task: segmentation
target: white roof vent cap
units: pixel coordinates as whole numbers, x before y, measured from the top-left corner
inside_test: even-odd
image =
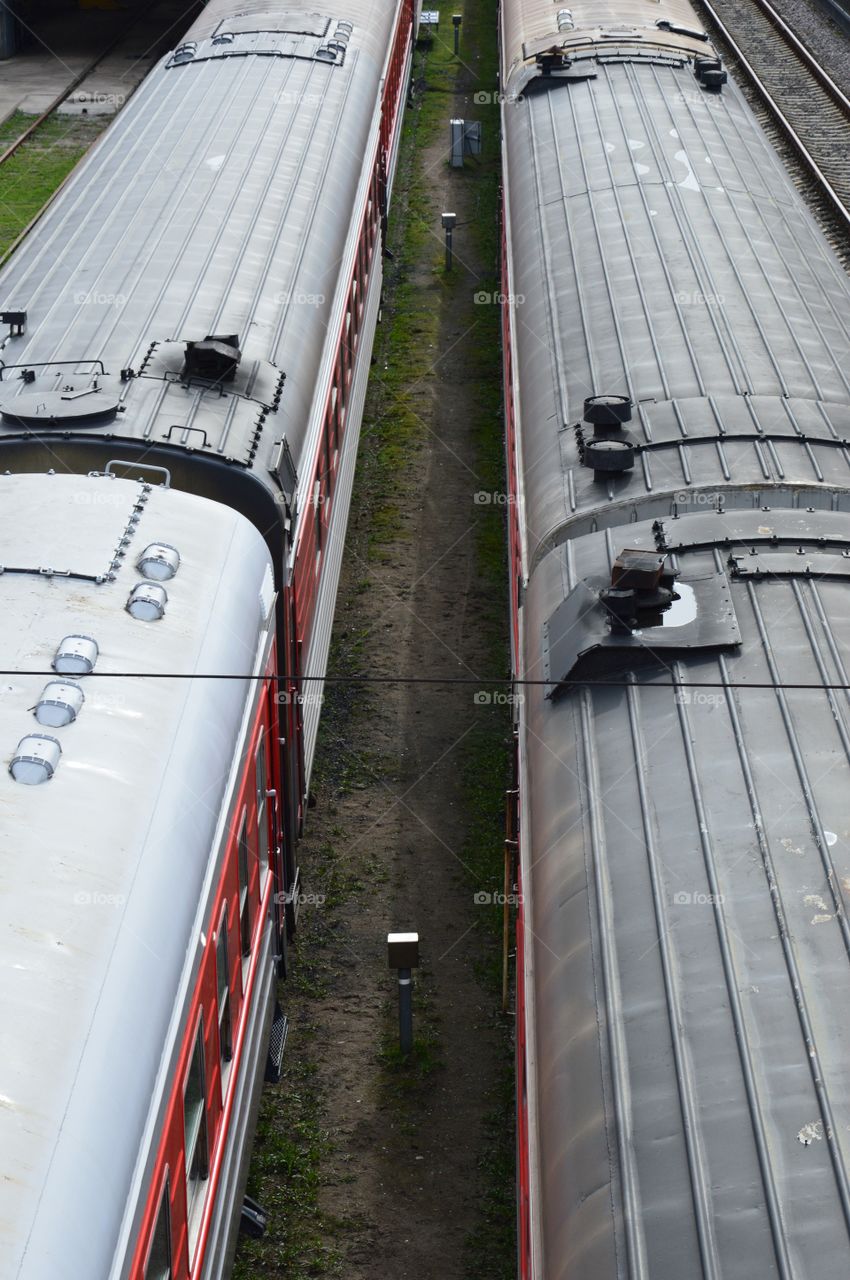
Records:
[[[63,727],[73,722],[81,710],[85,696],[80,686],[73,682],[51,681],[45,687],[34,709],[34,715],[40,724],[50,727]]]
[[[131,616],[137,620],[149,622],[159,620],[164,616],[167,599],[167,594],[164,588],[154,583],[144,582],[137,585],[130,594],[126,607]]]
[[[20,741],[10,764],[9,770],[14,780],[26,785],[38,785],[51,779],[58,764],[61,753],[61,746],[55,738],[47,735],[28,735]]]
[[[166,581],[176,576],[180,563],[180,555],[176,548],[167,544],[159,543],[153,543],[145,548],[137,562],[137,568],[144,577],[156,581]]]
[[[93,669],[98,658],[99,650],[97,643],[93,638],[82,635],[70,635],[63,638],[58,647],[52,665],[59,674],[78,675],[89,674]]]

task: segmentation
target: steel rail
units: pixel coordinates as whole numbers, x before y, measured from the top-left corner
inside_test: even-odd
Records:
[[[850,235],[850,212],[765,84],[710,0],[699,1],[749,78],[752,86],[771,114],[800,161],[821,189],[844,232]],[[850,130],[850,101],[767,0],[753,0],[756,5],[770,21],[779,36],[846,117]]]

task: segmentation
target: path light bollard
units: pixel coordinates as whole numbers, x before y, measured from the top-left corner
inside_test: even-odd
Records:
[[[458,56],[459,50],[459,46],[460,30],[462,22],[462,15],[458,14],[453,14],[452,21],[454,29],[454,54]]]
[[[387,938],[389,968],[398,970],[399,1010],[399,1040],[401,1053],[406,1056],[412,1051],[413,1043],[412,969],[419,965],[419,933],[388,933]]]
[[[442,215],[442,225],[445,231],[445,268],[447,272],[452,270],[453,257],[452,234],[457,221],[457,215],[452,212],[444,212]]]

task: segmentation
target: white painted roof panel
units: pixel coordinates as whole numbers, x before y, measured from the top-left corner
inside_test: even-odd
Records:
[[[269,562],[264,542],[248,522],[230,510],[191,496],[126,481],[60,476],[0,477],[0,509],[28,508],[31,522],[25,548],[39,557],[37,529],[55,549],[60,527],[89,547],[112,546],[118,521],[143,497],[143,510],[113,582],[96,583],[32,574],[0,574],[0,668],[16,674],[0,676],[0,1055],[0,1141],[5,1179],[0,1197],[0,1275],[55,1280],[106,1275],[162,1056],[179,984],[191,954],[215,840],[247,709],[256,691],[250,680],[171,680],[167,675],[252,673],[265,643],[267,626],[259,600]],[[52,781],[32,788],[14,782],[6,768],[20,738],[39,728],[31,710],[49,676],[53,650],[69,631],[93,635],[101,648],[95,675],[80,679],[87,698],[76,723],[51,732],[62,742],[62,757]],[[138,623],[124,609],[130,590],[140,580],[136,555],[155,539],[180,548],[180,572],[167,584],[168,606],[162,622]],[[133,680],[109,673],[144,672]]]

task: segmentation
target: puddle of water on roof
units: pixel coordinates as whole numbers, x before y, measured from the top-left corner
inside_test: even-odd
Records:
[[[675,159],[683,164],[687,170],[687,176],[676,184],[681,188],[696,191],[700,191],[700,187],[692,168],[687,154],[683,149],[675,153]]]
[[[694,589],[686,583],[676,583],[675,592],[678,597],[664,612],[662,618],[662,627],[679,627],[693,622],[697,615],[696,595]]]

